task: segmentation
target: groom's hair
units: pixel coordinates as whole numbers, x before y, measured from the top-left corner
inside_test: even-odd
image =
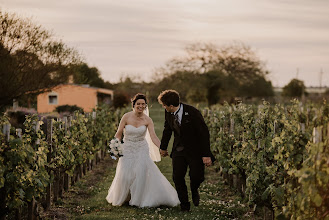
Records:
[[[179,93],[175,90],[164,90],[166,91],[162,91],[158,97],[158,101],[160,104],[164,104],[164,105],[168,106],[172,105],[176,107],[180,104],[180,98]]]

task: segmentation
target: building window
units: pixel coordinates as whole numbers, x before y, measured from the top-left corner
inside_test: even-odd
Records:
[[[57,95],[50,95],[48,96],[49,98],[49,104],[55,105],[59,102],[58,101]]]

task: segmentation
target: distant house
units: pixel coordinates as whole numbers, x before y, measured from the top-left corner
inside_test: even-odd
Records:
[[[93,108],[94,108],[101,103],[112,104],[113,98],[113,90],[105,89],[101,88],[91,87],[88,85],[64,84],[51,88],[51,91],[39,94],[37,98],[37,109],[38,113],[44,113],[53,112],[57,106],[64,105],[75,105],[82,108],[86,112],[91,112]]]

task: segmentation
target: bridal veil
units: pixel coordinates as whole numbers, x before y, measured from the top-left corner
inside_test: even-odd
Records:
[[[148,144],[149,148],[149,152],[150,156],[153,161],[157,162],[161,161],[161,157],[160,155],[159,148],[152,142],[148,129],[147,130],[145,138]],[[144,112],[148,117],[149,115],[149,111],[147,106],[144,111]]]

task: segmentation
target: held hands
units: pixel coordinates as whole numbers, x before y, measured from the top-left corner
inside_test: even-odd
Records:
[[[163,158],[164,157],[168,156],[168,152],[169,151],[160,149],[160,154]]]
[[[203,163],[208,167],[212,165],[212,162],[210,157],[202,157]],[[168,152],[169,151],[160,149],[160,154],[163,158],[164,157],[168,156]]]
[[[211,157],[202,157],[203,163],[208,167],[212,165]]]

